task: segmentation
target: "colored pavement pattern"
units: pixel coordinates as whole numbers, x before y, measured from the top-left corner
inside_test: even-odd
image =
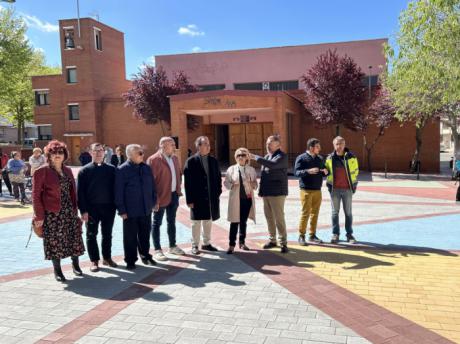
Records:
[[[0,343],[296,343],[301,344],[324,343],[460,343],[460,229],[460,206],[454,202],[456,189],[452,182],[434,179],[415,181],[410,177],[387,179],[376,176],[372,180],[362,181],[353,201],[354,231],[359,243],[353,246],[343,242],[338,245],[327,244],[331,237],[330,218],[330,198],[325,187],[317,234],[326,243],[302,247],[296,244],[300,204],[297,180],[290,180],[290,190],[285,209],[290,251],[286,256],[279,253],[279,249],[261,250],[261,246],[267,238],[262,199],[256,198],[257,224],[249,223],[247,244],[254,250],[227,255],[222,251],[197,257],[189,255],[179,257],[168,255],[169,260],[154,267],[139,265],[135,273],[125,270],[123,264],[121,221],[116,219],[113,237],[113,254],[120,267],[91,274],[87,256],[82,257],[83,278],[72,276],[69,264],[64,269],[69,282],[63,284],[55,282],[49,262],[43,260],[43,250],[40,239],[33,236],[28,248],[24,248],[30,232],[31,207],[18,205],[8,197],[0,198]],[[226,219],[228,192],[224,192],[221,199],[221,219],[215,222],[212,242],[223,251],[228,245],[228,223]],[[191,226],[186,205],[182,201],[178,212],[177,241],[188,252],[190,247]],[[162,246],[167,247],[166,223],[162,228]]]

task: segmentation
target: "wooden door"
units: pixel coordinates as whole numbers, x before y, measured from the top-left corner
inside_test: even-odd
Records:
[[[250,152],[257,155],[264,156],[266,152],[265,146],[266,138],[273,134],[273,123],[251,123],[247,124],[229,124],[229,155],[231,165],[234,161],[234,154],[236,149],[240,147],[244,147],[248,148]],[[255,167],[259,166],[253,162],[251,164]]]
[[[235,162],[234,158],[234,154],[237,148],[246,146],[246,135],[245,126],[241,124],[229,124],[228,128],[229,132],[229,161],[231,165]]]
[[[71,137],[70,157],[70,159],[69,159],[72,165],[80,165],[79,158],[79,157],[81,153],[81,149],[80,144],[81,146],[81,141],[80,137]]]
[[[214,156],[215,156],[216,138],[215,133],[215,129],[216,129],[214,124],[209,124],[211,125],[203,125],[203,135],[208,137],[210,142],[211,148],[210,154]]]

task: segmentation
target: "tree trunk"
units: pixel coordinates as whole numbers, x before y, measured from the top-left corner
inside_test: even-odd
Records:
[[[416,127],[416,137],[415,135],[416,143],[416,147],[411,163],[410,169],[411,173],[414,173],[420,170],[420,155],[422,143],[422,136],[423,130],[425,126],[425,123],[424,123],[419,126],[421,127]]]
[[[367,158],[367,162],[368,172],[372,173],[373,169],[372,168],[372,164],[371,160],[372,156],[372,147],[366,147]]]
[[[337,124],[336,127],[336,137],[339,136],[340,136],[340,124]]]
[[[164,136],[166,136],[166,134],[163,122],[160,118],[160,123],[163,135]]]

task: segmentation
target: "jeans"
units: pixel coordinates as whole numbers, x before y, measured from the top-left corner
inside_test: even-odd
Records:
[[[154,213],[153,217],[152,234],[153,242],[155,250],[161,250],[160,237],[160,227],[161,227],[164,214],[166,211],[167,227],[167,231],[169,240],[169,244],[170,248],[175,247],[176,245],[176,214],[179,204],[179,197],[177,192],[172,192],[171,197],[171,202],[165,207],[160,207],[158,211]]]
[[[97,238],[99,223],[101,224],[101,230],[102,236],[101,245],[103,258],[107,260],[111,258],[112,232],[115,215],[115,207],[109,204],[107,205],[93,205],[89,207],[89,220],[86,226],[86,239],[88,254],[92,263],[100,260],[99,248],[98,247]]]
[[[238,226],[240,230],[239,241],[240,245],[245,243],[247,223],[248,218],[252,205],[252,198],[246,199],[240,199],[240,222],[236,223],[232,222],[230,226],[229,239],[229,246],[235,246],[238,229]]]
[[[339,218],[340,204],[342,200],[345,216],[345,229],[347,234],[353,234],[352,225],[352,219],[353,221],[352,212],[352,191],[348,189],[334,189],[330,194],[331,198],[332,212],[332,218],[333,234],[341,235],[340,234]]]

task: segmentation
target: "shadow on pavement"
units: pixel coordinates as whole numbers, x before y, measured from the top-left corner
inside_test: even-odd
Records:
[[[368,257],[340,252],[314,252],[302,249],[298,249],[291,247],[288,255],[285,259],[295,260],[297,265],[307,268],[312,268],[316,266],[310,263],[316,262],[334,264],[342,264],[349,263],[354,265],[350,267],[342,267],[347,270],[360,269],[365,269],[377,266],[392,266],[395,264]]]

